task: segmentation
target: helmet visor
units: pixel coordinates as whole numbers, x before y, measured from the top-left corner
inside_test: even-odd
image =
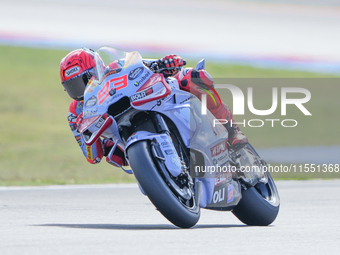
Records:
[[[86,86],[85,82],[83,78],[83,74],[80,75],[72,79],[66,81],[62,83],[63,86],[67,92],[70,97],[78,101],[83,100],[85,88]]]

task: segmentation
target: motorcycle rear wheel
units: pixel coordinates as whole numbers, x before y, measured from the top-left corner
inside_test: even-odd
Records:
[[[280,205],[280,200],[276,186],[271,176],[268,171],[268,183],[266,184],[259,183],[253,187],[247,189],[242,191],[242,198],[237,206],[233,210],[232,212],[239,220],[248,225],[257,226],[267,226],[271,224],[276,218],[278,214]]]
[[[173,183],[166,180],[167,177],[161,174],[161,170],[154,161],[159,159],[154,159],[151,152],[151,146],[150,141],[140,141],[133,144],[127,149],[127,153],[130,165],[133,170],[135,177],[145,193],[158,210],[171,222],[175,225],[182,228],[189,228],[195,225],[198,221],[200,217],[200,209],[196,202],[193,196],[190,201],[184,201],[182,197],[178,196],[174,190],[179,187],[172,187]],[[192,204],[189,207],[188,204]]]

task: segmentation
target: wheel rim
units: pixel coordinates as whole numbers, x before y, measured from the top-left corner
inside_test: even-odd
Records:
[[[266,201],[272,205],[275,206],[279,206],[280,204],[280,200],[278,192],[275,184],[272,178],[268,172],[267,175],[268,181],[266,184],[260,183],[256,184],[255,187],[255,188],[257,191],[264,199]]]
[[[156,162],[159,167],[156,169],[159,169],[159,172],[161,176],[169,188],[172,192],[172,193],[184,207],[190,211],[194,212],[198,212],[199,208],[195,201],[194,193],[191,191],[189,187],[180,188],[176,183],[171,177],[169,173],[165,167],[163,162],[159,159],[155,159]]]

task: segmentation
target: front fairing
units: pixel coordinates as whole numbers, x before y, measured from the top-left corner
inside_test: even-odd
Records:
[[[129,53],[110,47],[104,47],[97,50],[101,58],[96,60],[97,63],[94,77],[89,82],[85,90],[84,99],[84,119],[97,115],[101,115],[107,112],[108,108],[112,102],[118,101],[123,95],[122,91],[124,88],[124,95],[128,94],[126,88],[128,85],[128,72],[135,66],[144,67],[139,52],[133,52]],[[133,65],[129,65],[130,62]]]
[[[141,55],[137,52],[125,52],[109,46],[105,46],[98,49],[98,56],[95,57],[96,65],[94,74],[87,85],[84,95],[84,101],[83,116],[84,120],[92,118],[96,116],[102,116],[107,113],[112,116],[113,122],[112,127],[107,129],[103,134],[104,137],[112,138],[112,135],[119,139],[118,131],[118,127],[115,116],[120,115],[129,109],[134,108],[137,110],[150,110],[156,101],[161,98],[165,97],[171,93],[171,88],[166,81],[162,74],[155,74],[144,65]],[[89,126],[88,129],[92,134],[97,131],[99,124],[99,119]]]
[[[171,91],[162,74],[155,74],[144,65],[141,56],[138,52],[124,52],[111,47],[105,46],[98,50],[101,59],[97,59],[96,75],[89,82],[85,91],[84,98],[84,119],[96,115],[102,115],[108,111],[109,106],[120,100],[122,97],[127,97],[132,107],[141,110],[151,110],[148,103],[169,95]]]

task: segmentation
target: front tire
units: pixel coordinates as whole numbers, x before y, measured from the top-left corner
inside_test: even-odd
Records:
[[[158,210],[171,222],[175,225],[182,228],[189,228],[195,225],[198,221],[200,217],[200,211],[199,207],[196,203],[193,196],[190,201],[185,201],[174,192],[170,184],[166,179],[167,177],[161,174],[161,171],[153,159],[151,151],[151,146],[150,141],[140,141],[133,144],[127,149],[127,153],[130,165],[137,180],[145,193]]]

